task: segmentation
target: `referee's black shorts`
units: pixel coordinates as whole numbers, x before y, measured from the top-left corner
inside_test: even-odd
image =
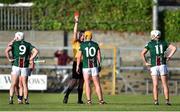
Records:
[[[83,79],[82,65],[82,62],[80,62],[79,69],[79,75],[76,71],[76,67],[77,63],[76,61],[73,61],[72,75],[72,78],[77,79]]]

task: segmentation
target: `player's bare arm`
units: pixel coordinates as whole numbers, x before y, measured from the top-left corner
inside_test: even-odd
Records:
[[[101,69],[101,56],[100,47],[97,52],[97,56],[98,64],[98,70],[100,73]]]
[[[35,48],[32,49],[32,54],[29,60],[31,61],[29,62],[33,62],[34,59],[37,55],[39,51]]]
[[[12,47],[8,45],[5,50],[5,53],[6,57],[8,60],[10,62],[14,61],[12,58],[9,53],[12,49]]]
[[[12,46],[12,45],[15,40],[14,39],[12,40],[8,43],[8,46]]]
[[[9,53],[12,49],[12,47],[11,47],[13,43],[16,39],[16,37],[14,37],[13,40],[12,40],[9,42],[7,47],[5,51],[6,56],[9,61],[12,62],[13,61],[12,57],[10,60],[10,56]],[[7,52],[7,53],[6,54],[6,52]]]
[[[100,49],[98,49],[97,56],[98,62],[100,66],[101,60],[101,53]]]
[[[145,56],[148,51],[146,48],[144,48],[141,53],[141,57],[143,61],[146,66],[150,66],[151,64],[148,63],[145,57]]]
[[[14,40],[11,40],[8,44],[8,46],[12,46],[13,42],[16,41],[17,37],[16,36],[12,39]]]
[[[79,16],[75,16],[74,18],[75,22],[73,35],[73,41],[76,41],[77,39],[77,33],[78,21]]]
[[[32,51],[32,53],[30,57],[29,62],[30,63],[29,67],[31,71],[33,70],[35,65],[34,60],[34,59],[37,55],[38,54],[38,50],[35,48],[33,48]]]
[[[171,43],[168,47],[169,50],[170,48],[170,52],[168,56],[167,57],[167,62],[170,58],[171,60],[171,58],[174,54],[175,53],[177,48],[173,45]]]

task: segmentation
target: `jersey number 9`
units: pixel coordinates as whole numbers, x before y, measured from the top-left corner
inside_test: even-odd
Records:
[[[19,48],[19,52],[20,50],[19,54],[22,55],[26,52],[26,47],[24,45],[20,45]]]

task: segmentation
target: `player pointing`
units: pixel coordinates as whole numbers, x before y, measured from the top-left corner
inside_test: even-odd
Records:
[[[158,80],[160,76],[162,83],[164,92],[165,100],[166,98],[166,103],[167,105],[171,105],[169,101],[169,95],[168,78],[168,69],[166,64],[166,60],[167,62],[172,57],[176,50],[176,47],[170,44],[163,39],[161,37],[161,32],[158,30],[152,30],[151,32],[151,36],[152,40],[147,44],[141,53],[141,56],[145,65],[152,68],[150,68],[153,84],[153,93],[154,103],[155,105],[159,105],[158,98]],[[145,56],[148,51],[150,52],[151,63],[148,63],[145,57]],[[166,52],[169,48],[170,51],[169,54],[166,54]]]
[[[29,104],[28,97],[28,87],[27,83],[28,79],[29,72],[30,74],[29,64],[33,64],[33,61],[35,57],[38,53],[38,50],[28,42],[27,43],[24,39],[24,33],[22,32],[19,32],[15,33],[15,38],[13,42],[9,44],[5,50],[5,53],[7,58],[11,63],[12,61],[11,81],[12,80],[10,89],[9,93],[10,97],[9,100],[9,104],[13,104],[13,96],[15,88],[16,86],[17,88],[18,77],[20,77],[20,85],[19,83],[20,89],[20,94],[19,92],[20,97],[19,100],[21,100],[20,103],[22,100],[22,96],[24,96],[25,104]],[[10,50],[12,54],[12,58],[10,55]]]

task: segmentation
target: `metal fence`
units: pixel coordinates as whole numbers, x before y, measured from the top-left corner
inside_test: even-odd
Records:
[[[123,93],[145,94],[149,94],[152,93],[152,84],[150,74],[142,64],[142,62],[139,56],[140,54],[141,48],[122,48],[122,47],[117,49],[117,70],[116,75],[117,73],[116,82],[116,94]],[[71,52],[72,52],[70,47],[62,47],[58,48],[54,47],[39,47],[40,52],[40,59],[45,59],[47,63],[41,63],[36,65],[36,70],[33,72],[36,74],[43,74],[41,73],[47,74],[49,78],[48,81],[48,89],[52,92],[57,91],[61,91],[62,93],[65,89],[61,88],[66,86],[66,83],[60,85],[61,77],[58,76],[60,75],[56,75],[56,69],[69,70],[73,69],[71,65],[63,66],[57,66],[53,64],[54,60],[53,54],[55,50],[60,49],[65,49],[69,51],[68,53],[71,57],[72,56]],[[179,95],[180,94],[180,90],[179,86],[180,82],[180,77],[178,77],[178,73],[180,72],[180,68],[179,59],[180,50],[178,50],[169,64],[170,65],[169,69],[171,73],[170,82],[170,90],[171,94]],[[102,71],[101,78],[102,78],[104,82],[103,86],[107,89],[104,89],[105,93],[111,93],[112,85],[112,81],[111,81],[113,76],[112,69],[113,55],[109,55],[107,54],[112,54],[112,51],[102,50],[102,54],[104,58],[103,64],[102,66],[112,70],[108,71]],[[6,60],[4,56],[2,58],[1,56],[1,61],[0,70],[5,72],[10,73],[10,70],[11,66],[9,65],[2,65],[3,60]],[[162,94],[162,89],[160,84],[159,89]],[[6,47],[4,46],[0,48],[2,50]],[[9,70],[9,72],[6,71]]]
[[[117,89],[117,93],[131,93],[138,94],[136,93],[147,94],[151,94],[152,92],[152,82],[151,77],[149,72],[145,66],[143,66],[143,63],[140,57],[140,53],[142,49],[143,48],[124,48],[120,47],[119,49],[118,47],[117,58],[117,79],[116,77],[117,83],[116,85]],[[180,79],[179,75],[180,71],[180,66],[179,61],[180,63],[180,56],[179,58],[180,52],[179,48],[173,57],[168,63],[169,69],[168,67],[169,73],[169,81],[170,93],[175,95],[179,95],[180,93],[180,87],[179,89]],[[163,90],[160,82],[159,88],[159,92],[163,94]]]
[[[28,30],[32,29],[32,10],[30,6],[20,6],[22,7],[18,6],[0,6],[0,30]]]

